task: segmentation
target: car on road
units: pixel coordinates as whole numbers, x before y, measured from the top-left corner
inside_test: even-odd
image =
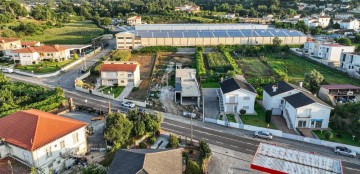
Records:
[[[273,136],[270,132],[266,131],[255,131],[254,136],[258,138],[262,138],[270,140],[274,137]]]
[[[13,73],[15,71],[11,68],[3,68],[2,71],[4,73]]]
[[[130,108],[134,108],[135,106],[136,105],[132,102],[128,101],[125,101],[121,103],[122,106]]]
[[[195,113],[187,112],[183,112],[183,116],[186,117],[190,117],[188,118],[192,117],[190,118],[196,118],[196,114]]]
[[[352,150],[346,147],[340,146],[336,146],[335,148],[334,146],[334,151],[336,154],[340,154],[346,156],[351,156],[349,157],[355,158],[356,156],[356,152],[355,152]]]

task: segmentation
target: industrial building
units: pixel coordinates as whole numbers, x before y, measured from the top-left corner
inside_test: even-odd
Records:
[[[286,44],[290,45],[295,44],[304,44],[308,37],[303,33],[296,30],[280,29],[269,28],[268,25],[250,24],[144,24],[142,25],[136,25],[134,30],[123,32],[116,34],[117,49],[135,49],[148,46],[197,46],[220,45],[220,44],[227,45],[255,45],[272,44],[273,39],[277,37],[282,40],[282,44]]]

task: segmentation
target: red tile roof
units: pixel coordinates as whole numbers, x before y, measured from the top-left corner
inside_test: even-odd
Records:
[[[138,65],[136,64],[103,64],[100,69],[100,71],[121,71],[134,72],[136,69]]]
[[[31,46],[32,47],[36,45],[36,44],[40,42],[34,41],[21,41],[21,45],[24,46],[30,47]]]
[[[334,84],[330,85],[322,85],[320,86],[326,89],[360,89],[360,88],[359,86],[355,86],[350,84]]]
[[[30,53],[37,52],[34,47],[27,47],[25,48],[14,50],[11,52],[18,53]]]
[[[21,39],[15,38],[10,38],[4,37],[0,37],[0,43],[5,43],[12,42],[20,40]]]
[[[46,45],[42,45],[44,46],[33,47],[29,47],[21,49],[15,50],[12,52],[19,53],[24,53],[41,52],[58,52],[63,51],[69,48],[66,47],[57,45],[50,45],[52,46]],[[36,51],[33,51],[34,50]]]
[[[72,132],[86,125],[86,123],[71,119],[34,109],[20,111],[4,117],[0,119],[0,137],[5,139],[5,142],[15,145],[28,150],[33,151],[47,144]]]

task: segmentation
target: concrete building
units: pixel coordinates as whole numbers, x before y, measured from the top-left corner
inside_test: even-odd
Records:
[[[335,14],[334,18],[337,19],[347,19],[352,18],[355,16],[353,14],[349,13],[337,13],[339,14]]]
[[[246,110],[246,114],[254,114],[255,112],[254,108],[256,96],[256,91],[254,87],[250,84],[246,82],[239,79],[231,78],[220,82],[220,89],[218,90],[218,94],[220,109],[221,112],[228,113],[239,113],[241,109],[242,110]]]
[[[323,59],[328,61],[339,62],[342,53],[350,52],[354,52],[355,50],[355,46],[348,46],[337,44],[324,44],[319,46],[319,51],[317,55],[317,57],[319,57]]]
[[[140,82],[140,65],[135,61],[105,61],[103,65],[102,64],[100,68],[101,76],[101,85],[106,86],[113,86],[114,84],[118,84],[118,86],[139,86]]]
[[[327,15],[323,12],[319,14],[315,14],[310,17],[305,17],[304,20],[305,24],[310,27],[319,27],[317,26],[324,28],[328,26],[330,22],[331,17],[328,15]]]
[[[321,84],[320,89],[318,94],[319,98],[323,99],[324,101],[328,101],[335,105],[338,103],[354,102],[359,101],[360,101],[360,87],[348,84],[333,84],[329,85],[322,85]]]
[[[36,64],[43,60],[49,60],[51,59],[57,62],[63,61],[69,59],[70,57],[70,51],[67,47],[56,45],[42,45],[44,46],[28,47],[17,49],[12,51],[12,56],[13,60],[17,61],[22,65],[27,65]]]
[[[356,19],[345,19],[343,20],[339,21],[341,22],[337,22],[340,24],[340,28],[343,29],[349,29],[358,30],[359,28],[359,21]]]
[[[134,16],[127,19],[127,24],[131,26],[133,26],[138,25],[142,23],[141,20],[141,16]]]
[[[272,44],[272,40],[276,37],[282,40],[282,44],[286,44],[290,45],[295,44],[305,44],[307,36],[303,33],[295,30],[279,29],[268,28],[268,25],[250,24],[147,24],[145,25],[139,25],[135,26],[135,30],[131,31],[123,32],[116,34],[117,49],[135,49],[148,46],[202,46],[226,44],[227,45],[253,45]]]
[[[348,72],[358,72],[356,73],[360,74],[360,54],[352,52],[353,53],[342,53],[341,55],[340,64],[340,68],[347,71]]]
[[[177,67],[175,73],[175,102],[178,102],[182,105],[195,105],[199,107],[200,107],[200,101],[201,93],[200,95],[199,85],[196,79],[196,70],[194,69],[184,68],[186,69],[181,69]]]
[[[286,122],[289,129],[302,128],[321,128],[323,129],[328,128],[330,113],[333,108],[303,88],[301,82],[299,87],[283,81],[277,83],[269,84],[263,87],[263,105],[266,110],[271,110],[273,115],[282,115]]]
[[[11,56],[11,51],[17,49],[21,48],[21,44],[20,39],[16,38],[12,38],[0,37],[0,51],[4,56],[9,57]]]
[[[323,38],[316,39],[308,38],[306,42],[304,43],[303,54],[310,56],[317,56],[320,50],[320,45],[329,44],[333,44],[336,42],[331,39]]]
[[[37,110],[31,109],[16,112],[0,119],[0,158],[11,156],[22,163],[35,168],[37,173],[43,173],[47,174],[52,173],[58,173],[72,166],[74,159],[70,157],[85,155],[87,151],[87,143],[85,129],[86,123]]]

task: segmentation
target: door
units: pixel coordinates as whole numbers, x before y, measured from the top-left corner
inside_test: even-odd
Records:
[[[235,105],[234,107],[234,111],[232,112],[237,113],[237,107],[239,106]]]
[[[322,121],[316,121],[315,126],[315,128],[321,128],[322,126]]]
[[[301,128],[305,128],[306,126],[306,121],[302,120],[300,121],[298,121],[298,126],[296,127]]]

